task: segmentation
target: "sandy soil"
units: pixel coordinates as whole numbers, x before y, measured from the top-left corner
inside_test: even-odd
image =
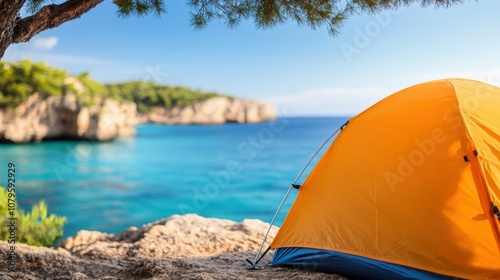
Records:
[[[0,280],[23,279],[70,279],[74,280],[95,279],[268,279],[346,279],[336,275],[326,274],[307,270],[265,266],[272,258],[272,250],[259,264],[260,268],[256,270],[247,270],[245,259],[253,260],[269,224],[256,220],[245,220],[240,223],[227,220],[205,218],[191,214],[181,216],[177,215],[145,225],[139,229],[132,227],[118,234],[114,235],[99,232],[81,231],[75,236],[61,241],[57,248],[42,248],[20,244],[16,244],[17,259],[15,272],[9,271],[6,265],[10,244],[0,241]],[[270,235],[270,241],[278,231],[274,226]]]

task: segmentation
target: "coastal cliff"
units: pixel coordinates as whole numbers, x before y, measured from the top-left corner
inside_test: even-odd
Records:
[[[263,102],[225,97],[214,97],[209,99],[196,102],[192,105],[183,107],[163,108],[156,108],[149,112],[139,114],[138,121],[142,123],[187,124],[219,124],[228,122],[245,123],[253,123],[267,121],[276,119],[276,109],[272,104]]]
[[[134,135],[135,131],[133,127],[136,123],[136,105],[130,102],[120,103],[111,99],[103,99],[90,106],[84,106],[78,102],[74,94],[67,94],[63,96],[52,96],[44,98],[36,92],[24,102],[12,109],[0,109],[0,141],[17,143],[34,142],[53,139],[85,139],[97,141],[108,141],[122,135]]]
[[[276,110],[272,104],[256,101],[245,100],[227,97],[214,97],[196,102],[188,106],[168,108],[157,108],[145,113],[137,113],[137,105],[132,102],[118,102],[109,98],[96,98],[92,105],[84,105],[78,101],[75,94],[69,93],[62,96],[43,97],[36,92],[24,102],[12,109],[0,109],[0,141],[17,143],[36,142],[53,139],[83,139],[95,141],[107,141],[112,140],[119,136],[131,136],[135,134],[134,126],[139,123],[184,124],[220,124],[228,122],[247,123],[254,123],[276,119]]]
[[[0,142],[26,143],[54,139],[82,139],[94,141],[109,141],[119,136],[135,134],[134,126],[138,123],[187,124],[219,124],[228,122],[249,123],[268,121],[276,118],[276,111],[273,105],[263,102],[239,99],[213,92],[205,92],[181,86],[173,86],[144,81],[134,81],[103,84],[90,78],[89,73],[84,72],[76,76],[70,75],[63,69],[52,68],[42,62],[34,63],[28,60],[22,60],[16,63],[4,62],[0,61]]]

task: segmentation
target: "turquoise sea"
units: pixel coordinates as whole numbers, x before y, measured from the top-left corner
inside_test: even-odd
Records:
[[[137,135],[133,137],[123,137],[111,142],[95,143],[84,141],[56,141],[22,145],[0,144],[0,185],[6,186],[7,164],[11,162],[17,166],[16,173],[18,202],[21,208],[28,210],[31,205],[42,199],[49,205],[49,212],[68,217],[64,236],[70,236],[82,229],[116,233],[131,226],[139,226],[174,214],[195,213],[207,217],[215,217],[240,221],[246,218],[255,218],[269,222],[288,188],[307,161],[324,141],[348,119],[330,117],[326,118],[281,118],[273,122],[254,124],[233,124],[198,126],[142,125],[137,127]],[[293,201],[296,191],[294,190],[278,220],[279,225]],[[300,182],[307,177],[302,175]]]

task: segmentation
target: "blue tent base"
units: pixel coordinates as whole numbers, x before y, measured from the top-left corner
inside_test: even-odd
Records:
[[[418,269],[370,259],[363,257],[326,250],[306,248],[278,248],[275,252],[271,265],[278,266],[288,266],[342,275],[350,279],[414,279],[423,280],[446,279],[458,279],[458,278],[442,275]]]

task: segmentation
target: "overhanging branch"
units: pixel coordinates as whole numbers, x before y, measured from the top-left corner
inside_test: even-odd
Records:
[[[0,27],[2,27],[0,32],[1,32],[5,29],[4,27],[9,24],[10,21],[14,21],[17,15],[21,9],[25,2],[25,0],[0,0]]]
[[[103,1],[104,0],[69,0],[60,4],[53,4],[42,7],[36,14],[19,20],[15,28],[12,43],[16,43],[29,41],[35,35],[44,30],[56,27],[67,21],[78,18],[83,14],[90,10]]]

